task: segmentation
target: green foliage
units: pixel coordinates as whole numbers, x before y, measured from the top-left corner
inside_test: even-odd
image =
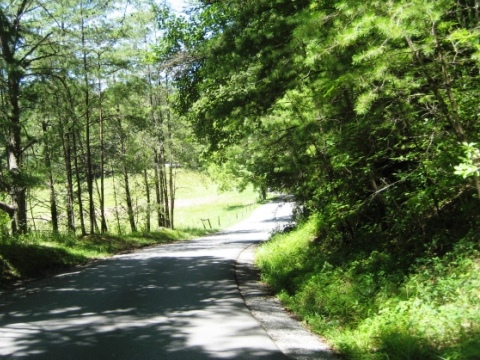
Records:
[[[206,138],[215,157],[231,173],[254,184],[293,194],[308,214],[318,213],[323,222],[321,235],[339,246],[363,245],[365,251],[376,249],[379,244],[382,251],[403,251],[413,258],[423,250],[425,244],[434,244],[435,252],[441,255],[451,248],[450,236],[461,238],[478,225],[478,204],[472,195],[480,190],[478,178],[474,176],[475,187],[455,176],[453,167],[461,153],[459,142],[471,143],[478,140],[478,63],[474,58],[478,43],[477,19],[472,3],[461,4],[448,0],[435,3],[426,0],[364,2],[350,0],[329,2],[223,2],[205,3],[194,17],[196,24],[208,34],[190,46],[199,59],[179,73],[180,95],[189,102],[185,109],[194,123],[198,135]],[[461,174],[476,174],[475,164],[462,160]]]
[[[180,92],[179,107],[184,113],[194,115],[190,118],[195,122],[197,133],[208,139],[213,148],[219,148],[223,144],[231,143],[255,127],[244,123],[245,118],[264,113],[298,75],[285,66],[288,55],[297,45],[289,42],[295,19],[292,15],[299,9],[308,5],[308,1],[292,1],[273,2],[267,1],[258,1],[238,2],[234,1],[205,3],[198,12],[194,14],[192,23],[196,25],[190,31],[198,37],[186,47],[197,58],[176,76]],[[211,96],[201,97],[207,91]],[[190,111],[195,109],[195,115]]]
[[[472,176],[480,176],[479,164],[480,158],[480,150],[476,147],[476,143],[463,143],[463,149],[465,153],[465,156],[459,158],[463,162],[455,166],[455,174],[459,175],[465,178]]]
[[[309,244],[313,240],[319,225],[319,220],[312,219],[304,226],[287,234],[276,234],[275,240],[259,248],[256,254],[256,263],[262,270],[262,275],[263,279],[273,286],[276,291],[286,291],[293,294],[297,289],[298,284],[302,282],[297,276],[314,272],[317,268],[322,267],[322,263],[319,258],[313,262],[309,252],[310,247]]]
[[[66,219],[65,208],[73,214],[69,229],[88,225],[94,233],[95,210],[116,216],[118,232],[123,232],[125,213],[116,199],[127,199],[131,223],[136,216],[149,221],[155,208],[164,217],[162,196],[182,192],[180,183],[169,183],[165,164],[181,163],[185,166],[207,166],[219,181],[242,189],[251,185],[265,195],[267,188],[295,195],[304,217],[314,216],[305,239],[282,247],[283,255],[274,255],[286,268],[273,266],[270,277],[284,289],[285,299],[294,298],[323,317],[330,316],[332,323],[350,330],[382,308],[378,299],[397,297],[411,310],[411,298],[398,291],[415,273],[423,273],[417,259],[443,259],[464,241],[475,243],[479,225],[480,176],[478,172],[480,55],[478,0],[325,1],[307,0],[196,1],[192,5],[189,19],[175,16],[165,7],[141,1],[137,10],[121,1],[104,3],[69,1],[35,7],[19,32],[17,48],[15,60],[5,47],[0,55],[2,74],[16,76],[21,92],[8,88],[7,77],[2,83],[0,168],[7,169],[12,155],[20,168],[0,172],[1,209],[12,215],[19,203],[26,218],[25,194],[36,194],[32,187],[48,187],[50,196],[27,197],[32,228],[43,228],[39,223],[50,218],[57,200],[58,219]],[[426,357],[443,350],[422,334],[384,325],[383,340],[372,348],[404,348]],[[14,7],[34,4],[24,0],[0,11],[6,17],[4,38],[13,31]],[[198,218],[205,218],[199,205],[183,222],[184,227],[200,226]],[[461,346],[466,355],[479,344],[454,337],[447,347]],[[421,300],[420,308],[438,310],[438,300]],[[210,211],[209,217],[237,214],[229,208]],[[90,218],[80,225],[87,201]],[[93,177],[100,180],[98,195],[94,194]],[[403,322],[411,311],[397,309]],[[27,228],[26,219],[17,219],[23,233]],[[325,298],[317,298],[317,288],[324,288]],[[0,221],[4,227],[12,222],[4,215]],[[109,173],[115,176],[115,183],[104,177]],[[248,204],[240,202],[233,205],[244,209]],[[358,336],[365,345],[371,338]],[[303,285],[308,291],[297,295]]]
[[[21,238],[11,239],[10,240],[4,239],[0,243],[0,263],[2,270],[0,277],[0,286],[6,286],[18,280],[29,279],[50,275],[59,271],[64,270],[72,265],[85,263],[87,259],[84,255],[69,251],[65,249],[63,244],[72,243],[73,239],[69,237],[52,237],[53,234],[37,235],[26,235]],[[52,246],[52,243],[57,245]]]
[[[480,328],[480,313],[479,300],[480,278],[479,265],[480,253],[470,238],[462,240],[443,256],[429,257],[429,249],[410,266],[406,266],[405,254],[381,251],[363,252],[361,248],[351,252],[333,248],[327,241],[311,241],[320,229],[319,220],[315,217],[288,234],[277,235],[257,250],[256,262],[263,274],[263,278],[276,289],[287,306],[299,313],[312,328],[331,342],[341,353],[352,359],[476,359],[480,354],[478,336]]]

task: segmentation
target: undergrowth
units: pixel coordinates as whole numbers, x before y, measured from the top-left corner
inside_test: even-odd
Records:
[[[337,350],[349,359],[480,359],[480,254],[473,241],[462,240],[453,245],[451,250],[441,256],[429,256],[427,251],[421,256],[414,259],[402,257],[407,255],[378,250],[363,252],[359,249],[347,251],[335,248],[332,244],[323,243],[316,238],[321,222],[320,218],[312,218],[289,233],[275,235],[271,241],[258,248],[256,261],[262,272],[263,279],[275,289],[286,306],[299,314],[312,329],[328,339]]]
[[[0,288],[8,287],[18,281],[38,278],[57,273],[72,266],[84,264],[95,259],[104,258],[116,254],[130,251],[147,246],[168,243],[175,241],[191,239],[199,233],[192,234],[188,232],[168,229],[163,229],[148,233],[136,233],[122,236],[102,235],[79,237],[67,234],[55,234],[46,232],[29,234],[24,236],[14,238],[10,237],[3,237],[0,241]]]

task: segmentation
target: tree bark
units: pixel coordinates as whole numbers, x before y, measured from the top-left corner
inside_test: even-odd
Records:
[[[22,66],[27,67],[28,64],[16,58],[17,46],[21,40],[18,23],[20,21],[19,17],[23,14],[28,2],[24,0],[19,6],[17,16],[10,22],[0,8],[0,30],[1,56],[5,64],[7,95],[7,124],[6,133],[8,168],[12,181],[10,188],[11,204],[10,209],[14,210],[12,218],[12,233],[26,233],[28,228],[27,221],[26,188],[22,181],[23,173],[23,152],[21,130],[21,110],[19,102],[21,94],[21,83],[24,77],[24,70]]]
[[[133,208],[133,203],[131,194],[130,183],[127,160],[126,137],[124,133],[122,125],[121,119],[119,116],[118,120],[120,136],[121,147],[122,161],[122,170],[124,183],[126,206],[127,204],[127,214],[132,233],[137,231],[135,219],[135,214]]]
[[[77,192],[76,190],[77,199],[79,210],[79,216],[82,236],[86,236],[86,230],[84,216],[82,196],[82,193],[80,171],[78,161],[78,157],[77,146],[76,135],[73,131],[73,139],[72,137],[74,153],[75,154],[74,159],[74,164],[76,180]]]
[[[170,204],[169,223],[169,227],[174,230],[174,214],[175,196],[174,175],[173,166],[174,168],[173,147],[173,131],[170,107],[168,88],[168,75],[166,78],[166,85],[167,91],[166,95],[167,113],[167,134],[169,150],[169,186],[168,186],[170,194]]]
[[[95,231],[96,220],[93,193],[93,184],[94,180],[92,164],[91,135],[90,130],[91,128],[90,99],[89,69],[87,55],[85,33],[85,21],[82,17],[81,26],[81,37],[83,54],[82,54],[84,77],[84,82],[85,90],[84,94],[85,116],[85,123],[86,169],[87,176],[86,177],[88,197],[89,221],[89,233],[94,235]]]
[[[100,127],[99,131],[100,143],[100,190],[99,199],[100,203],[101,223],[101,234],[105,233],[108,231],[105,213],[105,157],[104,134],[104,121],[102,101],[103,100],[102,93],[101,84],[101,80],[99,77],[98,81],[99,101],[99,112],[100,110],[99,119],[99,123]]]
[[[146,168],[144,170],[144,176],[145,192],[147,204],[146,205],[146,214],[145,212],[146,220],[146,231],[149,232],[151,231],[151,194],[149,181],[148,176],[148,172]]]
[[[155,183],[156,199],[157,217],[158,227],[166,227],[165,220],[165,214],[163,197],[164,193],[163,188],[163,168],[160,162],[160,157],[158,149],[156,147],[154,156],[155,166]]]
[[[67,196],[66,200],[67,218],[67,226],[70,231],[75,232],[76,228],[75,224],[74,197],[73,174],[71,159],[71,149],[70,136],[68,132],[64,133],[66,134],[62,134],[62,142],[66,172],[67,180],[66,188]]]
[[[122,230],[120,220],[119,207],[117,193],[116,189],[115,172],[112,163],[112,181],[113,191],[115,210],[115,215],[117,226],[117,232],[120,236],[122,234]]]
[[[58,222],[58,215],[57,198],[55,189],[55,185],[53,176],[52,165],[50,155],[50,150],[48,138],[48,125],[46,121],[43,121],[42,126],[44,137],[44,159],[48,174],[48,181],[50,193],[50,209],[51,215],[52,229],[54,233],[58,233],[59,229]]]

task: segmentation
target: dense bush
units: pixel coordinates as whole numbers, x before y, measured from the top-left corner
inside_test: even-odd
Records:
[[[277,235],[269,242],[261,246],[257,253],[257,263],[262,271],[264,280],[273,286],[287,306],[300,314],[313,329],[330,340],[335,347],[350,359],[476,359],[480,357],[480,253],[472,241],[462,240],[452,246],[452,250],[441,256],[430,257],[428,248],[413,263],[409,255],[375,250],[368,253],[359,249],[346,252],[342,249],[333,250],[326,242],[315,241],[319,223],[318,218],[309,221],[290,233]]]

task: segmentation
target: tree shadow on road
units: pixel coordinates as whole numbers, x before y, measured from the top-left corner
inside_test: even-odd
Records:
[[[233,260],[213,256],[185,257],[165,256],[157,257],[153,251],[98,262],[80,271],[36,282],[26,289],[3,296],[0,306],[0,356],[12,358],[59,359],[220,359],[285,359],[279,351],[250,346],[259,336],[257,326],[252,327],[250,323],[242,325],[241,318],[249,315],[238,293],[235,283],[220,274],[233,274]],[[230,331],[241,340],[238,345],[229,344],[227,334],[222,333],[224,327],[210,325],[231,320]],[[204,280],[207,273],[209,280]]]

